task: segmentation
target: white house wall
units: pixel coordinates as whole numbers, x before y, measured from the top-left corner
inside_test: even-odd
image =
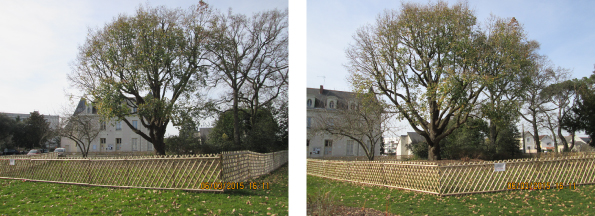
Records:
[[[89,152],[121,152],[144,151],[153,151],[154,149],[152,144],[137,134],[132,131],[125,122],[121,121],[121,130],[116,130],[116,126],[115,121],[106,123],[106,130],[100,132],[96,139],[92,142],[89,148]],[[76,146],[75,142],[68,138],[62,137],[61,146],[66,149],[67,152],[80,152],[80,148]],[[148,134],[148,129],[144,128],[141,123],[138,117],[128,117],[127,119],[132,123],[133,119],[134,120],[138,121],[137,125],[144,133]],[[137,139],[137,149],[133,151],[132,141],[133,137]],[[116,142],[116,138],[121,138],[121,149],[117,150]],[[102,149],[101,147],[100,142],[101,138],[105,138],[106,142]],[[109,148],[110,144],[112,147],[111,151]]]
[[[307,157],[314,157],[312,158],[327,156],[352,156],[346,154],[347,141],[352,139],[335,136],[328,134],[321,135],[319,134],[315,136],[308,133],[309,145],[307,148]],[[307,113],[307,119],[310,118],[312,128],[316,123],[316,117],[325,109],[308,108]],[[354,148],[353,152],[353,156],[362,156],[366,156],[365,152],[361,146],[356,142],[354,140],[353,144]],[[333,146],[330,155],[325,155],[325,140],[333,140]],[[375,156],[380,156],[380,143],[377,143],[375,147],[374,152]],[[315,154],[316,150],[320,150],[318,154]],[[315,97],[309,95],[308,99]]]

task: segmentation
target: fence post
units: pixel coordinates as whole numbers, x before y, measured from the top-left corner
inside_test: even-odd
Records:
[[[91,161],[88,157],[87,160],[88,161],[87,164],[88,164],[87,166],[88,182],[87,184],[91,184],[91,167],[90,169],[91,163]]]
[[[221,182],[225,182],[225,176],[224,171],[225,169],[223,167],[223,156],[224,152],[221,152],[220,156],[219,154],[219,158],[220,170],[219,179]],[[223,191],[225,191],[225,187],[223,187]]]
[[[125,162],[125,166],[128,168],[127,173],[127,186],[131,186],[130,181],[130,165],[127,159],[125,159],[124,162]]]

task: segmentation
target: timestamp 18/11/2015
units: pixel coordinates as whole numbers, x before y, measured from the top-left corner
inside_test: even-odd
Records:
[[[259,189],[268,190],[270,189],[270,183],[268,182],[214,182],[202,182],[200,185],[200,189],[209,190],[237,190],[246,189],[244,188],[255,190]]]

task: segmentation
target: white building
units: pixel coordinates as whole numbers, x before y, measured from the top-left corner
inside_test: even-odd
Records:
[[[574,146],[571,150],[572,152],[576,152],[593,151],[593,148],[588,145],[588,144],[584,142],[584,138],[589,138],[587,137],[582,137],[575,136],[574,138],[575,144],[574,142]],[[572,136],[566,136],[563,138],[565,138],[569,146],[569,148],[572,142]],[[558,148],[559,152],[562,152],[564,149],[564,147],[562,143],[561,142],[558,144]]]
[[[315,124],[316,118],[324,112],[326,114],[328,110],[348,108],[357,106],[355,99],[356,93],[331,90],[325,90],[321,84],[320,89],[311,88],[307,88],[307,125],[308,131]],[[366,156],[365,152],[361,146],[354,140],[344,137],[338,137],[330,134],[312,135],[309,134],[307,138],[307,157],[313,158],[327,156]],[[375,145],[374,154],[376,156],[380,156],[380,142],[379,144]],[[370,146],[369,140],[367,145]]]
[[[112,121],[106,122],[100,124],[101,132],[91,144],[89,148],[89,152],[129,152],[154,151],[153,145],[139,135],[133,132],[127,124],[121,121]],[[81,100],[76,109],[75,114],[82,115],[95,115],[99,118],[97,111],[91,104],[87,104],[84,100]],[[80,152],[80,148],[76,146],[75,142],[65,137],[62,137],[61,146],[66,149],[67,152]],[[148,129],[142,126],[138,116],[133,116],[125,118],[132,123],[133,127],[135,126],[148,135]],[[136,112],[135,108],[132,112]]]
[[[540,147],[541,145],[542,152],[553,152],[555,151],[555,147],[553,139],[548,135],[541,135],[539,136],[540,142]],[[536,144],[533,136],[530,132],[526,131],[525,132],[523,138],[525,141],[525,153],[537,153],[536,146]],[[523,146],[522,139],[519,143],[521,151],[523,149],[522,144]]]
[[[396,154],[397,150],[397,148],[401,145],[399,145],[401,137],[385,137],[384,140],[384,153],[387,154]]]
[[[49,126],[52,129],[54,129],[58,127],[59,123],[59,116],[57,115],[42,115],[45,120],[50,123]],[[3,114],[10,118],[17,119],[21,120],[19,121],[24,121],[30,117],[32,115],[30,114],[10,113],[0,113],[1,114]],[[35,112],[39,114],[39,112],[37,111],[33,111]]]
[[[400,141],[400,145],[397,148],[396,155],[413,155],[413,153],[411,149],[411,145],[414,143],[423,142],[426,140],[423,137],[415,132],[407,132],[407,134],[405,135],[401,135]]]

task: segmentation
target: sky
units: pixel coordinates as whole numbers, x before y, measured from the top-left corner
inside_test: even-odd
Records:
[[[0,8],[0,20],[4,21],[0,36],[0,93],[0,112],[17,113],[29,113],[33,111],[38,111],[42,114],[60,115],[62,108],[71,104],[65,93],[78,91],[70,86],[67,80],[67,74],[71,73],[71,66],[77,55],[79,46],[83,44],[87,36],[89,28],[101,28],[111,21],[120,14],[133,15],[139,5],[147,3],[152,6],[159,6],[164,5],[170,8],[180,7],[186,9],[199,0],[183,0],[177,1],[167,0],[136,0],[118,1],[114,0],[98,1],[63,1],[57,0],[45,1],[5,1]],[[288,0],[268,0],[246,1],[220,0],[205,0],[209,5],[225,13],[231,7],[233,12],[251,15],[256,12],[278,8],[282,10],[288,8]],[[178,134],[177,129],[170,125],[167,130],[167,135]]]
[[[595,15],[592,11],[595,6],[595,1],[504,1],[469,1],[468,5],[475,13],[478,22],[484,23],[491,14],[499,17],[508,18],[514,17],[524,28],[529,39],[538,41],[541,45],[538,53],[545,55],[556,65],[573,71],[572,78],[579,78],[591,75],[595,65]],[[323,84],[325,89],[348,91],[352,90],[347,80],[348,72],[345,66],[348,62],[344,51],[355,41],[351,38],[358,28],[375,22],[377,16],[386,9],[400,9],[401,1],[385,1],[379,0],[353,1],[328,0],[330,1],[307,1],[307,88],[318,88]],[[404,128],[398,134],[413,130],[407,124],[399,124]],[[412,1],[425,4],[429,1]],[[451,6],[458,1],[448,1]]]

